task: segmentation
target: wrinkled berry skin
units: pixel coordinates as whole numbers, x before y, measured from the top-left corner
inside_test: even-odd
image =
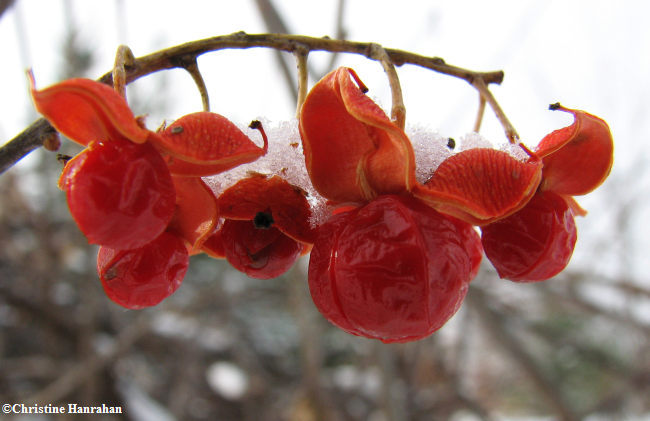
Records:
[[[363,206],[344,213],[336,214],[320,227],[311,254],[308,277],[311,295],[317,308],[329,321],[350,333],[387,342],[406,342],[426,337],[438,329],[457,311],[467,292],[469,282],[476,275],[481,258],[481,247],[478,235],[471,225],[456,219],[442,215],[415,198],[407,196],[383,195]]]
[[[189,262],[188,252],[184,242],[181,238],[168,232],[164,232],[153,241],[137,249],[125,250],[117,250],[106,247],[100,247],[97,259],[97,270],[105,292],[112,301],[126,308],[133,309],[139,309],[156,305],[176,291],[180,286],[188,268]]]
[[[129,249],[141,247],[153,240],[163,232],[173,216],[176,195],[170,174],[163,159],[157,151],[149,144],[137,144],[125,139],[118,139],[92,143],[76,157],[68,162],[58,183],[66,192],[69,209],[78,226],[91,243],[118,249]]]
[[[232,266],[251,277],[259,279],[269,279],[277,277],[286,272],[294,263],[303,249],[302,245],[284,234],[273,226],[262,228],[256,228],[254,221],[246,220],[226,220],[223,225],[221,235],[225,257]]]
[[[482,227],[482,243],[487,257],[496,269],[500,277],[519,282],[531,282],[542,281],[554,276],[565,268],[571,257],[577,238],[577,234],[573,215],[566,202],[561,196],[550,191],[537,192],[524,208],[506,218]]]

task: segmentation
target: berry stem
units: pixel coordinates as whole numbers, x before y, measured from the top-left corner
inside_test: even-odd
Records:
[[[488,103],[493,110],[497,118],[501,124],[510,143],[515,144],[519,144],[519,136],[516,130],[505,114],[495,98],[487,86],[486,81],[479,77],[470,82],[479,92],[484,101]]]
[[[207,87],[200,71],[195,57],[194,60],[183,67],[192,77],[199,91],[201,97],[202,103],[203,111],[210,111],[209,95],[208,94]]]
[[[249,124],[249,128],[254,129],[259,131],[263,139],[263,148],[264,154],[266,154],[268,150],[268,138],[263,127],[261,122],[258,120],[254,120]]]
[[[119,45],[117,49],[113,70],[111,72],[114,90],[121,96],[126,99],[127,72],[134,66],[135,58],[130,48],[125,45]]]
[[[306,99],[308,91],[308,65],[307,61],[309,50],[303,47],[304,48],[298,48],[293,52],[297,62],[298,80],[298,89],[296,111],[296,118],[300,117],[301,108]]]
[[[378,44],[370,44],[370,52],[369,57],[380,62],[388,78],[391,91],[392,102],[391,113],[391,119],[400,129],[404,130],[405,125],[406,109],[403,100],[401,86],[395,66],[384,48]]]
[[[475,122],[473,129],[474,132],[478,133],[480,130],[485,110],[486,102],[485,98],[479,93],[479,104],[477,112],[477,114]]]

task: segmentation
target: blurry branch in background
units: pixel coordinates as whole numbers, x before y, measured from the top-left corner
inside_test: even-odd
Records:
[[[188,69],[188,66],[195,65],[197,57],[203,54],[224,49],[244,49],[263,47],[291,53],[300,49],[306,51],[327,51],[333,53],[341,53],[360,54],[372,60],[373,43],[359,42],[283,34],[248,34],[239,31],[238,33],[199,40],[164,49],[135,59],[133,66],[125,70],[126,84],[152,73],[164,70],[179,68]],[[442,58],[424,56],[398,49],[384,48],[387,56],[395,66],[410,64],[422,67],[443,74],[465,80],[480,91],[484,97],[488,93],[487,86],[492,83],[500,84],[505,74],[501,71],[479,72],[447,64]],[[0,173],[4,172],[29,152],[43,144],[43,133],[51,133],[51,126],[41,118],[0,149]],[[112,71],[99,78],[101,82],[112,85]],[[496,103],[487,97],[488,103],[494,108]],[[503,126],[507,133],[509,127]],[[493,110],[499,115],[498,109]]]
[[[558,386],[552,382],[533,358],[529,351],[525,348],[520,339],[508,329],[505,317],[489,305],[487,295],[477,287],[471,287],[468,296],[468,301],[477,311],[482,322],[496,341],[511,358],[523,371],[535,386],[541,395],[559,416],[562,421],[576,421],[580,419],[569,406],[560,391]]]
[[[285,34],[289,34],[290,32],[282,18],[273,4],[271,0],[255,0],[256,5],[265,23],[267,31],[271,33]],[[290,69],[290,65],[285,61],[285,57],[278,49],[275,52],[276,61],[285,81],[287,89],[291,96],[294,102],[298,102],[298,92],[294,82],[295,79],[293,74]]]
[[[339,0],[337,8],[336,27],[334,38],[343,40],[347,38],[347,31],[343,25],[345,6],[345,0]],[[332,69],[334,68],[338,56],[335,52],[334,54],[330,55],[330,61],[321,74],[317,75],[316,80],[321,78]]]
[[[73,77],[84,77],[93,64],[94,59],[92,46],[88,45],[86,40],[80,32],[76,23],[74,7],[70,0],[63,1],[63,10],[65,30],[63,45],[63,57],[62,68],[59,73],[61,79],[65,79]]]
[[[267,29],[270,33],[289,34],[293,32],[289,28],[276,8],[271,0],[255,0],[256,5],[265,23]],[[276,53],[277,61],[286,82],[288,89],[295,101],[300,102],[299,94],[296,90],[293,75],[290,69],[290,64],[278,50]],[[335,29],[333,39],[344,40],[348,37],[343,24],[345,7],[345,0],[338,0],[337,4]],[[334,68],[338,55],[335,51],[330,57],[328,64],[324,68],[317,71],[310,66],[308,73],[317,81]]]
[[[27,404],[40,404],[45,405],[52,402],[62,401],[70,394],[105,368],[111,365],[133,346],[134,342],[150,330],[150,326],[149,315],[145,312],[116,334],[115,338],[109,349],[102,353],[92,354],[85,359],[79,362],[47,386],[32,396],[25,397],[23,401]]]

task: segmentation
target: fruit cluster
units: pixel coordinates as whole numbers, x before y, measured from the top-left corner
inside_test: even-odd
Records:
[[[613,163],[613,141],[606,122],[582,111],[551,107],[574,114],[574,124],[548,134],[533,151],[520,144],[527,157],[523,160],[498,149],[470,148],[449,156],[425,183],[416,181],[414,152],[408,136],[365,94],[366,88],[352,69],[342,67],[328,74],[312,88],[300,109],[299,126],[306,168],[312,186],[334,209],[327,221],[312,227],[312,211],[305,192],[279,175],[250,174],[218,195],[201,179],[253,161],[265,154],[269,145],[260,123],[252,123],[261,133],[265,146],[259,147],[225,117],[209,112],[192,113],[155,132],[146,129],[130,110],[125,100],[109,87],[90,80],[74,79],[31,93],[38,110],[63,134],[86,147],[66,164],[58,185],[65,191],[72,216],[90,243],[101,245],[97,259],[98,275],[109,298],[128,309],[155,305],[179,288],[192,254],[201,253],[227,260],[233,267],[260,280],[276,277],[288,270],[300,255],[311,253],[307,280],[315,305],[327,319],[347,332],[388,342],[402,342],[423,338],[441,327],[458,310],[479,267],[483,250],[502,278],[521,282],[540,281],[556,275],[568,264],[577,237],[573,216],[585,214],[572,197],[590,192],[605,180]]]

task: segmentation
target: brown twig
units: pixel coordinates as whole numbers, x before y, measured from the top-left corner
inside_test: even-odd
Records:
[[[37,120],[14,138],[0,148],[0,174],[15,164],[21,159],[34,150],[42,146],[46,140],[57,134],[56,130],[51,126],[47,120],[42,118]]]
[[[359,54],[371,59],[371,43],[356,42],[326,38],[319,38],[297,35],[275,34],[249,34],[239,32],[233,34],[198,40],[161,50],[135,59],[132,66],[125,68],[125,79],[127,84],[147,75],[160,71],[176,68],[187,68],[187,64],[195,62],[197,58],[205,53],[228,49],[270,48],[291,53],[300,48],[306,48],[310,51],[327,51],[333,53],[342,53]],[[410,64],[432,70],[439,73],[462,79],[471,84],[484,95],[489,94],[486,99],[493,108],[500,109],[486,87],[490,83],[501,83],[504,76],[503,71],[478,72],[447,64],[442,58],[424,56],[401,50],[385,48],[386,53],[394,65]],[[0,149],[0,173],[5,171],[32,150],[42,145],[44,138],[53,130],[47,121],[40,119]],[[98,81],[113,85],[112,71],[103,75]],[[504,127],[512,127],[502,113],[496,113]],[[516,136],[516,132],[512,129],[506,133]]]

